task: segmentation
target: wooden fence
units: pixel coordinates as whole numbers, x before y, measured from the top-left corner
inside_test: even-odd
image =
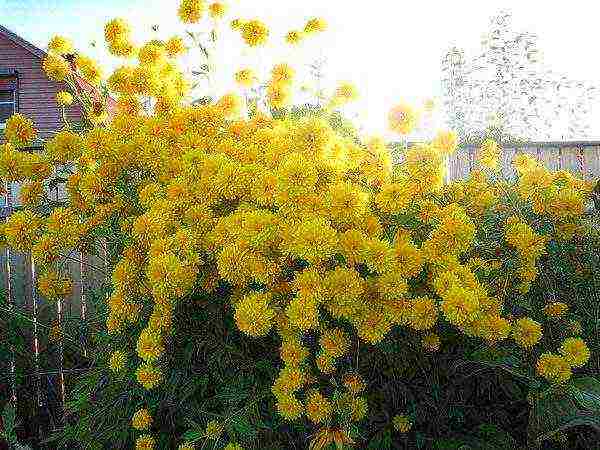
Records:
[[[1,275],[0,282],[6,301],[0,306],[0,340],[8,338],[1,333],[9,333],[10,350],[0,355],[0,399],[8,398],[12,403],[19,405],[18,416],[28,418],[26,426],[29,436],[47,437],[49,431],[60,427],[64,422],[64,405],[67,392],[75,377],[87,368],[86,334],[90,326],[103,327],[104,319],[96,314],[91,294],[106,281],[106,274],[102,275],[102,270],[106,270],[105,258],[78,253],[63,256],[62,262],[72,277],[74,288],[72,296],[64,301],[53,304],[40,299],[36,292],[36,268],[29,255],[19,255],[5,248],[0,256]],[[515,172],[511,165],[512,158],[520,151],[530,154],[552,169],[563,169],[582,175],[587,179],[600,178],[600,142],[533,142],[518,148],[507,148],[503,150],[501,166],[503,175],[514,178]],[[475,154],[477,149],[473,146],[465,146],[452,155],[448,162],[448,179],[452,180],[466,177],[475,166]],[[10,185],[0,210],[5,218],[17,205],[18,186]],[[17,348],[19,344],[26,349],[21,355]],[[57,191],[54,195],[58,198],[62,195]],[[3,323],[7,330],[2,330]]]
[[[590,180],[600,178],[600,141],[575,141],[571,142],[530,142],[521,146],[503,148],[500,165],[502,175],[508,178],[513,178],[517,175],[511,163],[516,154],[521,153],[529,154],[539,160],[548,168],[552,170],[566,170]],[[449,158],[447,180],[464,178],[475,168],[476,146],[467,145],[459,149]]]

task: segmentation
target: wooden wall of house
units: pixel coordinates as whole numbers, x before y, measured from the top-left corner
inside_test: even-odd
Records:
[[[36,128],[41,139],[46,139],[62,127],[61,111],[55,100],[56,93],[67,88],[63,83],[59,83],[49,80],[44,73],[42,66],[42,59],[23,47],[18,45],[0,33],[0,68],[3,72],[16,70],[18,74],[18,112],[25,115],[34,121]],[[72,123],[81,121],[81,109],[75,105],[67,109],[67,117]],[[0,131],[0,143],[3,135]]]

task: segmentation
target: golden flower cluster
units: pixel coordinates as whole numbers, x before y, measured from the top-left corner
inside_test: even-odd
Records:
[[[494,141],[484,141],[479,158],[485,170],[473,172],[468,179],[444,185],[447,158],[458,146],[454,132],[439,132],[432,141],[407,147],[401,164],[394,164],[384,139],[340,132],[327,108],[292,114],[291,87],[297,75],[290,63],[276,64],[265,82],[267,103],[275,111],[244,111],[241,97],[233,91],[208,104],[186,102],[190,87],[175,60],[186,48],[179,37],[132,46],[130,25],[118,18],[107,23],[104,36],[113,54],[131,59],[108,77],[107,88],[118,97],[118,112],[84,131],[62,130],[46,142],[42,153],[19,152],[36,137],[32,122],[20,115],[11,118],[4,133],[8,142],[0,147],[0,179],[24,182],[23,207],[2,224],[2,242],[19,252],[30,253],[39,269],[38,290],[48,300],[59,301],[71,295],[72,283],[61,271],[60,258],[110,226],[125,245],[111,269],[111,284],[106,325],[115,347],[106,360],[113,377],[132,377],[146,390],[159,389],[170,369],[166,355],[173,344],[177,308],[199,290],[214,296],[217,284],[228,284],[233,294],[221,300],[231,304],[236,327],[249,338],[275,333],[280,341],[281,366],[272,386],[277,412],[288,421],[305,417],[321,429],[320,438],[347,439],[341,431],[330,427],[332,421],[360,422],[367,416],[366,381],[347,363],[360,347],[380,344],[399,326],[415,337],[427,357],[450,344],[441,334],[445,326],[493,346],[509,340],[529,354],[545,344],[543,319],[571,320],[567,304],[554,302],[526,317],[510,317],[510,296],[496,286],[499,278],[516,277],[524,295],[537,279],[538,265],[552,239],[568,239],[582,226],[580,216],[590,185],[567,173],[548,171],[533,159],[520,155],[514,162],[519,177],[512,191],[520,202],[530,206],[536,221],[518,211],[500,211],[506,186],[488,176],[485,169],[496,168],[500,149]],[[581,337],[564,338],[556,353],[538,353],[536,372],[552,383],[561,383],[590,359],[590,352]],[[46,184],[55,167],[73,167],[67,183],[68,204],[42,215]],[[219,1],[181,0],[178,13],[183,23],[198,23],[207,11],[215,20],[224,14]],[[389,129],[405,136],[417,128],[420,112],[405,102],[389,111]],[[480,250],[484,217],[490,212],[501,216],[504,239],[495,255]],[[70,49],[68,43],[56,38],[44,66],[50,78],[63,81],[73,70],[60,53]],[[260,20],[238,21],[232,25],[252,48],[266,43],[270,31]],[[144,433],[137,437],[136,449],[153,449],[157,441],[148,431],[153,420],[147,408],[142,408],[131,418],[132,427]],[[98,81],[102,74],[93,61],[78,56],[74,67],[90,81]],[[336,106],[357,98],[355,86],[343,82],[334,92]],[[237,83],[245,89],[260,81],[250,67],[236,73]],[[397,432],[408,433],[414,419],[400,414],[391,420]],[[204,437],[216,440],[223,434],[223,423],[208,422]],[[326,30],[323,19],[310,19],[302,35]],[[140,101],[147,95],[155,100],[153,112],[143,113]],[[511,257],[519,263],[512,272],[500,262]],[[539,227],[541,218],[553,224],[551,234]],[[307,345],[306,336],[314,336],[314,345]],[[58,101],[67,105],[65,94]]]

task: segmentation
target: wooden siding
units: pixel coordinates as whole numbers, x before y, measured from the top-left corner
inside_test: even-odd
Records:
[[[18,71],[18,100],[17,104],[18,112],[23,114],[33,120],[38,131],[39,138],[46,139],[62,127],[61,111],[55,100],[56,93],[67,88],[63,83],[53,82],[46,77],[42,67],[42,59],[27,49],[19,45],[0,33],[0,70]],[[79,106],[75,105],[67,109],[67,117],[72,123],[81,121],[81,110]],[[0,141],[2,137],[0,132]]]

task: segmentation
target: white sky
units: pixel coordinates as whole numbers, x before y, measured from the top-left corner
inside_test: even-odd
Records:
[[[309,16],[322,16],[330,23],[330,30],[308,45],[304,52],[317,57],[320,52],[328,57],[327,74],[330,80],[353,80],[361,93],[361,100],[351,111],[360,111],[365,128],[371,132],[383,132],[388,109],[400,100],[407,100],[420,104],[424,99],[439,96],[442,54],[452,45],[464,48],[468,57],[479,49],[481,34],[488,29],[490,17],[505,9],[512,11],[514,31],[528,31],[538,34],[544,63],[555,71],[566,74],[570,79],[590,81],[600,85],[600,63],[596,57],[598,8],[592,0],[572,0],[568,2],[513,0],[484,1],[462,0],[444,1],[424,0],[409,2],[398,0],[276,0],[230,0],[230,11],[227,22],[234,17],[263,19],[271,28],[271,44],[261,55],[254,58],[240,57],[239,38],[233,33],[221,44],[234,51],[225,52],[223,63],[225,78],[238,67],[252,61],[277,62],[287,59],[282,39],[287,30],[301,27]],[[94,39],[103,47],[102,33],[103,25],[108,19],[116,16],[125,17],[135,24],[138,38],[147,40],[152,24],[161,24],[160,38],[185,29],[176,20],[177,0],[0,0],[0,22],[43,48],[52,34],[60,32],[75,40],[79,48],[92,53],[87,44]],[[600,119],[591,137],[600,137]],[[113,65],[102,52],[96,54],[109,65]],[[600,118],[600,107],[595,107],[596,115]]]

